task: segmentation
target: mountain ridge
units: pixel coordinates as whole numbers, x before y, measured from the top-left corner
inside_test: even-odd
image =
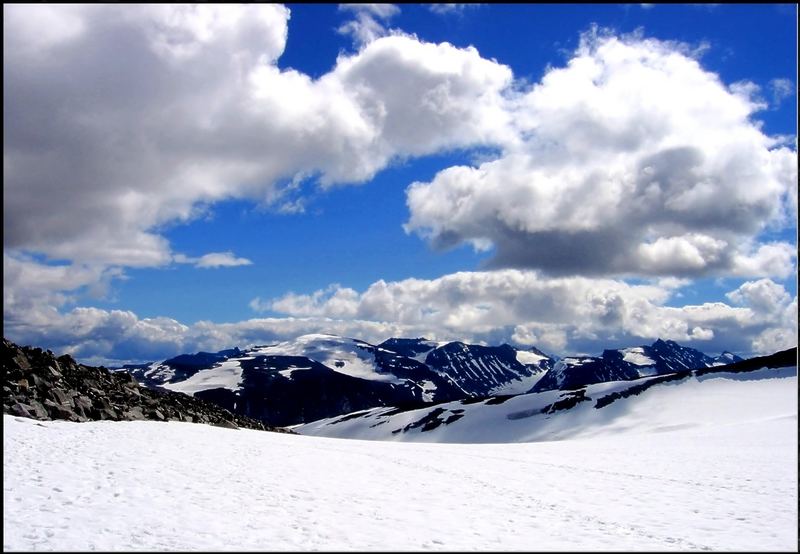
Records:
[[[517,348],[507,344],[492,346],[455,341],[433,341],[423,337],[411,338],[394,337],[375,345],[358,339],[315,333],[289,340],[242,349],[236,348],[210,353],[185,354],[160,362],[124,368],[146,385],[191,394],[215,402],[229,410],[267,421],[275,425],[286,426],[378,407],[408,408],[492,396],[509,396],[543,390],[576,388],[590,383],[631,379],[683,369],[709,366],[720,361],[694,349],[659,339],[651,345],[604,351],[601,357],[556,358],[534,347]],[[729,359],[741,359],[732,354]]]

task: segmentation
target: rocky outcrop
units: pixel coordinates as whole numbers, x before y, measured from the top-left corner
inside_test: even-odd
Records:
[[[3,338],[1,357],[4,375],[3,390],[4,413],[43,420],[58,419],[79,422],[94,420],[149,420],[197,422],[232,428],[246,428],[284,432],[290,432],[281,428],[268,426],[260,421],[233,413],[215,404],[177,392],[149,389],[139,385],[133,375],[125,371],[111,372],[103,367],[95,367],[79,364],[68,355],[57,357],[50,351],[31,347],[21,347]]]

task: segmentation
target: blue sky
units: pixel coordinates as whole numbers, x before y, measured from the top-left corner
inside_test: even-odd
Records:
[[[429,5],[286,5],[242,7],[4,6],[4,334],[10,339],[110,364],[264,342],[319,330],[376,341],[397,335],[534,345],[560,355],[671,338],[705,351],[769,352],[796,344],[797,22],[795,5],[455,5],[435,10]],[[649,186],[637,171],[655,173]]]

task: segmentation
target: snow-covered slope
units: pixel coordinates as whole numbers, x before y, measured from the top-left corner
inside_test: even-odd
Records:
[[[410,551],[596,550],[605,551],[793,551],[797,550],[797,377],[750,379],[713,378],[657,387],[645,394],[615,402],[615,416],[576,432],[561,429],[561,441],[507,444],[427,444],[347,440],[228,429],[178,422],[42,422],[3,415],[3,550],[206,551],[357,550]],[[501,422],[532,427],[548,420],[523,418]]]
[[[340,373],[358,378],[400,383],[400,379],[395,375],[386,371],[378,362],[375,355],[377,348],[363,341],[331,335],[319,334],[309,334],[290,341],[286,341],[270,346],[260,347],[250,352],[254,355],[275,356],[288,356],[305,357],[320,363]]]
[[[553,390],[510,397],[496,397],[475,402],[471,400],[456,401],[413,410],[378,408],[355,414],[331,418],[295,427],[295,431],[303,434],[346,438],[440,442],[509,442],[555,440],[613,432],[631,427],[634,422],[639,430],[654,430],[763,417],[778,417],[796,410],[797,367],[767,368],[738,373],[721,371],[710,373],[688,372],[621,381],[593,384],[571,391]]]
[[[530,391],[534,392],[557,389],[563,390],[580,387],[589,384],[620,380],[628,380],[651,375],[661,375],[686,370],[730,363],[741,360],[738,356],[727,353],[717,358],[712,358],[696,349],[683,346],[673,341],[664,341],[660,339],[651,344],[616,350],[605,350],[600,357],[583,356],[573,357],[566,357],[558,361],[536,384]]]

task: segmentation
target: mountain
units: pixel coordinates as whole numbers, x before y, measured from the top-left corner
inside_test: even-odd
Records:
[[[774,354],[724,365],[682,370],[630,380],[589,384],[570,390],[550,390],[519,395],[465,399],[416,409],[376,408],[291,427],[296,433],[330,437],[378,440],[398,440],[459,443],[549,441],[580,436],[592,437],[599,429],[627,431],[631,418],[636,418],[644,430],[666,430],[706,425],[709,418],[749,416],[762,419],[764,406],[735,401],[724,408],[718,405],[736,398],[745,400],[759,394],[767,404],[773,396],[786,397],[785,390],[795,391],[797,384],[797,348]],[[699,410],[706,414],[699,420]]]
[[[447,342],[440,342],[430,341],[424,338],[391,338],[377,345],[380,347],[398,353],[398,354],[424,362],[427,353],[440,346],[447,344]]]
[[[276,344],[255,346],[246,350],[232,349],[211,353],[186,354],[160,362],[122,367],[144,385],[188,394],[214,402],[232,411],[280,426],[290,425],[377,406],[416,406],[492,394],[515,394],[529,390],[553,364],[553,359],[535,349],[519,351],[508,345],[494,346],[471,345],[459,342],[435,342],[424,339],[392,338],[376,346],[356,339],[320,334],[310,334]]]
[[[279,426],[287,426],[383,406],[408,408],[459,400],[551,390],[568,390],[594,383],[621,381],[724,363],[738,358],[728,352],[715,359],[697,350],[659,339],[651,345],[604,351],[601,357],[571,357],[556,359],[535,348],[518,349],[506,344],[490,346],[453,342],[439,342],[421,338],[391,338],[377,345],[356,339],[320,334],[309,334],[287,341],[242,350],[235,348],[213,353],[186,354],[160,362],[122,368],[147,386],[181,392],[214,402],[231,411]]]
[[[532,351],[519,351],[507,344],[499,346],[487,346],[467,344],[460,342],[450,342],[432,350],[425,356],[425,364],[441,375],[451,377],[466,396],[485,396],[491,394],[515,394],[527,391],[543,376],[552,363],[550,358],[538,355]]]
[[[122,369],[132,372],[141,382],[151,386],[188,394],[214,402],[234,412],[282,426],[376,406],[397,405],[419,405],[462,398],[466,395],[450,377],[433,370],[417,360],[360,340],[320,334],[309,334],[293,340],[270,345],[260,345],[243,351],[235,349],[212,353],[203,352],[180,356],[156,363]]]
[[[4,378],[3,395],[4,413],[41,420],[65,420],[79,422],[98,420],[126,421],[145,420],[194,422],[234,428],[242,427],[262,430],[285,431],[266,426],[261,421],[234,414],[216,404],[167,390],[153,390],[139,385],[133,375],[125,372],[111,372],[103,367],[95,367],[79,364],[67,354],[57,357],[49,350],[17,345],[3,338],[0,354]]]
[[[727,351],[723,351],[720,355],[713,358],[711,366],[721,365],[725,365],[737,362],[744,361],[742,358],[732,353]]]
[[[499,346],[489,346],[468,344],[461,342],[433,342],[423,338],[419,339],[392,338],[380,344],[380,347],[420,361],[437,373],[446,378],[451,378],[466,396],[484,396],[490,394],[513,394],[528,391],[554,363],[553,359],[535,348],[527,350],[518,350],[506,344]]]
[[[652,375],[661,375],[679,371],[729,363],[741,360],[739,357],[727,352],[716,358],[712,358],[698,350],[680,345],[674,341],[657,339],[653,344],[614,350],[605,350],[600,357],[567,357],[560,360],[530,389],[531,393],[549,390],[566,390],[578,388],[590,384],[612,381],[629,380]]]

